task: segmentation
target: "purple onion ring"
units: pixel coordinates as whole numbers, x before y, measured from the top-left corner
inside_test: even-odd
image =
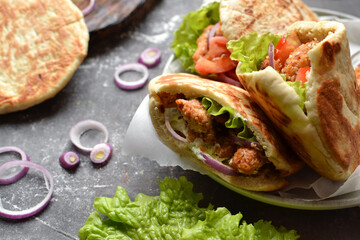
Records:
[[[84,16],[88,15],[91,11],[92,12],[95,6],[95,0],[90,0],[89,4],[83,9],[81,10]]]
[[[11,176],[7,178],[0,178],[0,185],[3,184],[9,184],[15,182],[20,179],[27,174],[27,173],[29,169],[26,167],[22,167],[19,171],[12,176]],[[0,148],[0,153],[11,152],[16,152],[20,154],[22,162],[23,161],[30,161],[29,157],[28,156],[24,151],[17,147],[13,146],[6,146]]]
[[[165,125],[168,131],[174,139],[175,139],[181,142],[186,143],[187,141],[187,139],[183,137],[176,133],[174,129],[172,128],[170,123],[169,118],[168,116],[165,116]]]
[[[200,153],[203,158],[205,163],[214,169],[226,175],[235,176],[241,175],[239,174],[241,173],[228,166],[212,158],[208,155],[202,152]]]
[[[217,23],[213,26],[212,26],[207,35],[207,49],[209,49],[210,41],[211,38],[215,36],[215,34],[216,30],[220,27],[220,23],[219,22]]]
[[[130,64],[126,64],[118,66],[114,74],[114,81],[116,85],[120,88],[127,90],[131,90],[140,88],[145,85],[146,81],[148,80],[149,74],[147,67],[142,64],[138,63],[128,63]],[[133,82],[126,81],[120,78],[120,74],[128,71],[133,71],[137,72],[142,73],[142,77],[138,80]]]
[[[32,168],[42,172],[45,176],[50,181],[48,182],[45,177],[45,182],[48,189],[48,193],[44,199],[39,203],[33,207],[32,207],[28,209],[19,211],[15,211],[4,209],[1,203],[1,198],[0,201],[0,216],[11,219],[21,219],[26,218],[32,216],[36,214],[42,210],[47,206],[51,199],[52,195],[54,191],[54,181],[52,175],[42,166],[29,161],[15,160],[14,161],[10,161],[5,163],[0,166],[0,174],[8,169],[12,167],[21,166],[29,168]],[[50,184],[50,186],[47,185]]]
[[[223,73],[219,73],[221,74],[218,74],[219,80],[226,83],[242,88],[244,88],[242,84],[238,81],[237,81],[230,77],[226,76],[227,75]]]
[[[274,69],[275,69],[275,65],[274,54],[274,47],[273,43],[270,43],[268,50],[269,62],[269,66],[270,66]]]
[[[107,128],[101,123],[97,121],[93,120],[84,120],[77,123],[72,127],[71,128],[69,132],[69,136],[72,143],[79,149],[85,152],[89,152],[93,149],[92,148],[83,146],[80,141],[80,138],[82,134],[89,130],[96,130],[100,131],[104,134],[104,138],[103,142],[107,142],[109,134]]]

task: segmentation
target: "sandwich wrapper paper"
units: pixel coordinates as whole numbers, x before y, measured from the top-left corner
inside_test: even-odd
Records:
[[[158,136],[152,124],[148,109],[149,103],[149,96],[146,96],[138,108],[128,128],[122,149],[123,155],[135,156],[141,156],[155,161],[161,166],[168,166],[172,167],[179,166],[186,170],[193,170],[205,175],[209,175],[209,173],[190,160],[179,156],[164,144],[162,142]],[[349,178],[346,182],[335,182],[320,176],[311,169],[306,167],[298,173],[288,178],[289,186],[277,193],[284,198],[293,198],[311,200],[317,201],[334,197],[360,190],[360,165]],[[336,20],[344,23],[347,29],[348,38],[350,43],[350,49],[354,67],[360,64],[360,37],[360,20],[347,20],[341,19],[331,16],[322,16],[319,20]],[[174,72],[182,72],[181,64],[175,60],[163,73]]]

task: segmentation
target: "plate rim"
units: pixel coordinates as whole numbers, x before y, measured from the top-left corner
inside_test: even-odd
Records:
[[[342,195],[346,199],[324,199],[320,200],[292,198],[286,198],[268,193],[264,192],[256,192],[238,188],[226,182],[219,177],[212,173],[206,170],[207,174],[206,175],[225,187],[241,195],[260,202],[280,207],[303,210],[333,210],[342,209],[360,206],[360,196],[353,198],[346,198],[347,195],[349,195],[360,192],[358,191]],[[316,8],[317,7],[309,7],[318,15],[322,14],[325,15],[330,15],[345,19],[356,20],[360,20],[358,17],[348,14],[333,10]],[[165,74],[170,73],[168,70],[173,62],[176,60],[174,54],[171,54],[166,63],[163,69],[162,73]]]

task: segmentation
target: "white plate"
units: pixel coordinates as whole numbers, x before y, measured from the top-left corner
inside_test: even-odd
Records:
[[[298,209],[315,210],[328,210],[348,208],[353,207],[360,206],[360,191],[342,195],[338,197],[329,199],[321,200],[313,200],[281,197],[275,194],[263,192],[255,192],[237,188],[228,183],[224,181],[220,178],[213,174],[209,172],[208,175],[213,179],[224,186],[242,195],[258,201],[273,205],[282,207]],[[311,8],[319,17],[326,18],[323,16],[330,16],[326,19],[335,20],[336,18],[343,19],[347,19],[354,20],[359,18],[351,15],[335,11],[315,8]],[[172,55],[168,60],[164,68],[163,73],[168,73],[185,72],[184,68],[181,66],[181,62]]]

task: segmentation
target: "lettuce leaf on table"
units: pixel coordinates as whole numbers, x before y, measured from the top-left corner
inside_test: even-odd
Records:
[[[254,224],[248,224],[244,221],[241,221],[242,217],[241,213],[233,215],[225,208],[219,208],[215,210],[211,204],[205,208],[198,207],[199,202],[203,199],[202,193],[193,193],[193,185],[184,176],[177,179],[166,178],[162,181],[158,180],[161,191],[159,196],[150,196],[139,193],[133,202],[122,187],[118,187],[113,198],[101,197],[95,199],[94,203],[94,207],[97,211],[90,214],[84,226],[80,229],[78,234],[80,239],[93,240],[104,239],[108,240],[117,239],[123,240],[134,239],[228,239],[288,239],[290,240],[299,238],[295,230],[288,231],[283,227],[276,229],[271,223],[261,220]]]

